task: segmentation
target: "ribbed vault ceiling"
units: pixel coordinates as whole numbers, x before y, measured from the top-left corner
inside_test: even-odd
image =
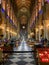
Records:
[[[16,16],[18,20],[19,20],[21,24],[27,24],[32,12],[35,2],[35,0],[11,0],[12,5]]]

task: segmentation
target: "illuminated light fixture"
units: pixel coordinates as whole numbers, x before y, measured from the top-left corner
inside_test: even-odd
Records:
[[[25,29],[25,26],[21,27],[24,29]]]

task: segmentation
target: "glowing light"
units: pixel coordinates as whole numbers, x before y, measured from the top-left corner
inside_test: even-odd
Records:
[[[47,24],[47,27],[49,27],[49,24]]]
[[[37,27],[36,30],[37,33],[39,31]]]
[[[47,51],[45,51],[45,54],[47,54]]]
[[[48,62],[49,60],[49,59],[45,58],[44,59],[43,57],[42,62]]]
[[[17,33],[11,30],[9,30],[9,26],[6,31],[11,33],[17,35]],[[1,26],[0,27],[1,29],[5,30],[5,27]]]
[[[34,35],[34,32],[31,32],[30,34],[31,36]]]
[[[43,54],[39,53],[40,56],[43,56]]]
[[[40,29],[43,29],[43,26],[41,24]]]
[[[25,26],[21,27],[24,29],[25,29]]]

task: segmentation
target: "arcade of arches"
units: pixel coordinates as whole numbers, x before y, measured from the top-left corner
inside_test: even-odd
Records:
[[[33,50],[34,52],[34,46],[39,45],[38,47],[49,47],[49,0],[0,0],[0,49],[1,51],[1,47],[7,47],[5,49],[9,51],[9,50],[16,51],[16,54],[19,50],[20,52],[24,51],[22,52],[28,51],[28,58],[30,54],[29,55],[30,52],[29,51],[32,51]],[[18,64],[16,65],[25,65],[29,61],[31,61],[31,59],[29,59],[26,63],[24,60],[26,59],[24,59],[25,57],[24,58],[25,53],[24,55],[22,54],[23,55],[23,59],[20,63],[20,64],[17,62],[14,64],[14,62],[13,63],[13,64],[14,65]],[[6,52],[4,57],[3,55],[4,58],[6,55],[7,54],[7,56],[9,56],[11,55],[7,53]],[[17,55],[13,54],[15,57],[16,58],[17,58]],[[31,63],[27,65],[32,65],[32,62],[29,62]],[[43,40],[43,39],[47,41],[45,42],[43,42]],[[10,64],[10,61],[8,65],[11,65],[12,65],[12,64]],[[14,59],[12,61],[16,60],[15,61],[17,60],[15,59]],[[35,63],[34,63],[35,65],[37,64]],[[2,51],[4,50],[3,48]],[[13,57],[12,54],[11,56]],[[43,45],[41,44],[43,43]],[[24,64],[22,63],[24,62]],[[7,65],[6,63],[5,65]],[[32,57],[32,54],[31,55]],[[19,60],[20,62],[20,59]]]

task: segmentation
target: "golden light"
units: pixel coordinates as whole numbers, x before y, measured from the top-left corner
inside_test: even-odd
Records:
[[[40,29],[36,28],[36,32],[40,31],[38,30]]]
[[[34,32],[31,32],[30,34],[31,36],[34,35]]]
[[[42,25],[38,26],[41,28],[39,29],[43,29],[43,26]]]
[[[0,29],[6,29],[2,26],[0,26]]]
[[[30,34],[29,33],[28,38],[30,38]]]
[[[49,24],[47,24],[47,28],[49,28]]]
[[[49,28],[49,20],[45,20],[46,27]]]
[[[8,27],[6,31],[11,33],[12,34],[17,35],[17,33],[11,30],[10,31]],[[0,25],[0,29],[5,30],[5,27],[1,26]]]

